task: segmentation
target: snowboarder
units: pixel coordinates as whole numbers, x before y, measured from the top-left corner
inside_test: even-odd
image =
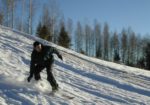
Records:
[[[47,79],[52,87],[52,91],[54,91],[58,90],[58,85],[53,75],[52,70],[52,65],[54,61],[53,53],[57,55],[59,59],[60,58],[62,60],[63,60],[61,55],[55,48],[50,46],[46,46],[37,41],[36,40],[33,44],[33,50],[31,55],[30,70],[30,74],[28,78],[27,79],[29,83],[30,81],[34,74],[34,76],[35,80],[39,80],[41,79],[40,72],[45,68],[46,68],[47,74]]]

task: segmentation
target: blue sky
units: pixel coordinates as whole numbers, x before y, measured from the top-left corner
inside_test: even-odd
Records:
[[[103,25],[105,21],[106,22],[108,23],[111,31],[114,31],[121,32],[122,28],[128,28],[129,26],[137,33],[145,34],[150,33],[150,0],[58,0],[58,1],[60,8],[63,12],[65,18],[71,18],[74,22],[75,24],[78,20],[79,21],[83,22],[89,20],[87,21],[93,24],[95,18],[96,19]]]

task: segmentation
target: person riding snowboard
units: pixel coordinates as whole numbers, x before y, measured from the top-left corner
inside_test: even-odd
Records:
[[[45,68],[46,68],[47,74],[47,79],[52,87],[52,91],[54,91],[58,90],[58,85],[53,75],[52,70],[52,65],[54,61],[53,53],[54,55],[55,53],[58,57],[59,58],[62,60],[63,60],[61,55],[55,48],[50,46],[46,46],[37,41],[36,40],[33,44],[33,50],[31,55],[30,70],[30,74],[28,78],[27,79],[29,83],[32,78],[34,74],[34,76],[35,80],[39,80],[41,79],[40,72]]]

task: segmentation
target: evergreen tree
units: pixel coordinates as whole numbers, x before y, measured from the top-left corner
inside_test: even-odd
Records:
[[[147,45],[145,49],[145,59],[146,65],[146,69],[150,70],[150,43],[147,43]]]
[[[62,26],[60,32],[58,39],[58,44],[64,47],[69,48],[70,46],[70,41],[71,43],[70,37],[69,37],[67,32],[66,31],[64,26]]]
[[[142,58],[137,61],[137,63],[136,67],[141,68],[143,68],[141,69],[145,68],[145,61],[144,57]]]
[[[120,57],[118,52],[119,51],[115,50],[114,57],[114,62],[119,62],[120,61]]]
[[[41,30],[41,34],[44,38],[46,40],[51,41],[52,39],[50,35],[50,33],[48,29],[44,24]]]
[[[44,24],[42,27],[41,23],[40,23],[37,28],[37,33],[38,37],[39,37],[46,40],[51,41],[52,39],[51,35],[48,29]]]
[[[112,47],[113,51],[114,57],[114,62],[118,62],[120,60],[119,51],[119,41],[117,32],[114,32],[112,40],[112,45],[113,49]]]

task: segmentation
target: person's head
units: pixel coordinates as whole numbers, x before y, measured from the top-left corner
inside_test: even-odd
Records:
[[[42,44],[40,42],[36,41],[33,43],[33,46],[34,50],[38,51],[36,52],[41,52],[42,48]]]

